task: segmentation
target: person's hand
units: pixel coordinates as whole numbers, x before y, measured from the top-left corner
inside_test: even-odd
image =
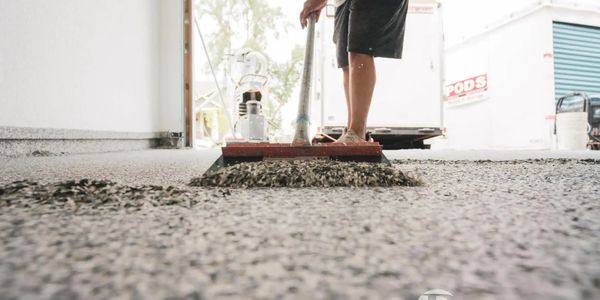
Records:
[[[316,15],[316,22],[318,22],[321,11],[326,5],[327,4],[327,0],[306,0],[303,9],[300,14],[300,23],[303,29],[307,26],[308,20],[309,15],[314,12]]]

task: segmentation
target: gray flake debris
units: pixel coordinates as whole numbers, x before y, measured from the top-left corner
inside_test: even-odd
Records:
[[[190,185],[197,186],[229,187],[236,188],[263,187],[291,187],[295,188],[312,187],[380,187],[403,186],[421,186],[421,180],[409,176],[393,166],[377,163],[366,163],[344,162],[329,160],[290,160],[288,161],[269,161],[242,163],[224,168],[217,171],[208,173],[203,176],[191,180]]]
[[[133,186],[121,185],[111,181],[82,179],[65,181],[51,184],[44,184],[29,180],[17,181],[4,186],[0,186],[0,207],[11,207],[34,208],[40,206],[61,207],[75,209],[82,205],[88,207],[97,208],[103,206],[128,208],[133,207],[140,207],[144,205],[158,206],[175,205],[190,207],[198,202],[199,198],[193,192],[170,186],[166,187],[153,185]]]

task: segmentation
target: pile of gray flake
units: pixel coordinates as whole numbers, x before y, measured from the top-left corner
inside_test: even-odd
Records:
[[[176,205],[190,208],[198,202],[198,197],[189,191],[171,186],[167,187],[150,185],[136,186],[121,185],[107,180],[96,180],[82,179],[80,180],[71,180],[54,183],[43,183],[27,180],[16,181],[0,187],[0,207],[19,207],[34,208],[44,206],[59,208],[70,208],[75,210],[83,206],[89,208],[106,208],[110,209],[127,208],[139,208],[145,205],[154,207]]]
[[[235,188],[266,187],[291,187],[295,188],[312,187],[380,187],[403,186],[416,186],[421,185],[421,181],[407,175],[390,165],[379,163],[368,163],[344,162],[329,160],[313,160],[299,161],[285,160],[287,161],[269,161],[242,163],[224,168],[214,172],[208,172],[201,177],[192,179],[189,185],[196,186],[226,187]]]

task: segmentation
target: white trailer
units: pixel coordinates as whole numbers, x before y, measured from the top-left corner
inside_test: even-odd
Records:
[[[432,148],[473,149],[552,149],[555,145],[554,129],[556,100],[570,92],[600,93],[600,6],[597,2],[571,1],[548,0],[536,2],[457,44],[449,46],[446,50],[447,99],[444,116],[447,132],[444,138],[435,139]]]
[[[377,81],[368,122],[368,131],[372,132],[373,138],[383,144],[385,149],[412,148],[427,148],[423,141],[442,134],[443,120],[442,102],[443,98],[443,28],[441,6],[438,0],[410,0],[406,29],[403,56],[402,60],[380,58],[376,58]],[[342,81],[342,72],[337,67],[335,46],[332,40],[334,25],[334,6],[328,6],[319,23],[317,37],[320,41],[316,49],[319,59],[316,70],[316,85],[314,98],[313,120],[315,120],[316,129],[335,137],[339,136],[347,125],[347,113]]]

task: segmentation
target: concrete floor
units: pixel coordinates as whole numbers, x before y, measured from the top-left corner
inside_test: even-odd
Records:
[[[76,210],[39,205],[26,208],[8,204],[0,193],[0,299],[392,299],[416,299],[426,290],[436,288],[450,291],[459,299],[598,299],[600,292],[600,166],[600,154],[592,152],[388,151],[397,168],[420,176],[427,182],[424,187],[305,189],[259,189],[249,190],[192,188],[187,185],[191,178],[202,174],[219,154],[214,151],[154,150],[146,151],[49,157],[0,158],[0,185],[23,179],[51,183],[72,179],[108,179],[124,185],[174,185],[190,191],[199,203],[190,208],[176,205],[108,209],[85,207]],[[556,158],[593,159],[583,161]]]

